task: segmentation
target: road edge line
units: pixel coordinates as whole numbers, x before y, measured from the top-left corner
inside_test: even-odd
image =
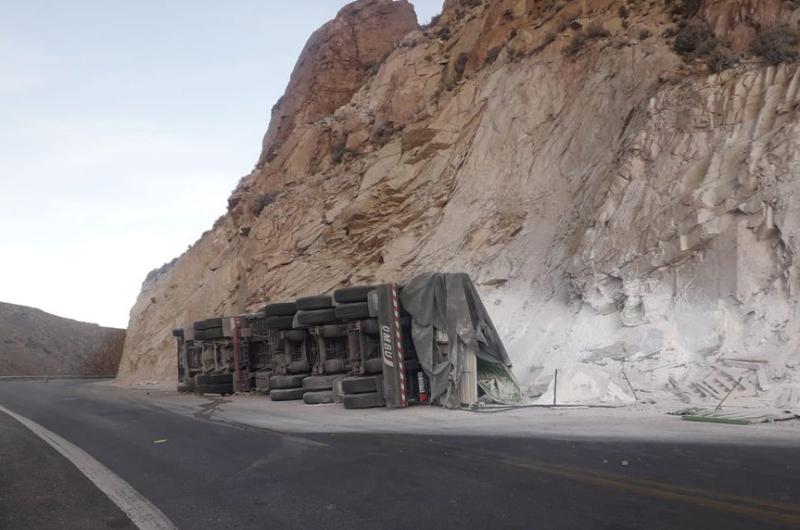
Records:
[[[35,422],[0,405],[0,411],[6,414],[24,426],[57,451],[69,461],[118,507],[124,512],[135,526],[141,530],[178,530],[164,513],[144,497],[129,484],[86,452],[62,437]]]
[[[110,375],[97,376],[67,375],[21,375],[19,376],[0,376],[0,382],[9,381],[49,380],[112,380],[116,378],[116,376]]]

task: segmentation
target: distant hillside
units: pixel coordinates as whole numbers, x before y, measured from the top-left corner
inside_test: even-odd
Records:
[[[38,309],[0,302],[0,375],[116,375],[125,339],[125,330],[110,328],[63,318],[52,315]]]

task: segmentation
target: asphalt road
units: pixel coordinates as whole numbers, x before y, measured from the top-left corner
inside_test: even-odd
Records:
[[[379,435],[295,435],[235,426],[174,414],[127,393],[81,381],[0,382],[0,404],[75,443],[126,481],[168,516],[178,528],[382,529],[515,528],[581,529],[745,529],[800,528],[800,444],[788,448],[744,446],[575,441],[535,438]],[[0,459],[1,492],[13,491],[21,480],[20,467],[30,469],[33,482],[41,464],[54,459],[52,455],[17,464]],[[33,488],[26,486],[13,498],[0,493],[0,528],[10,505],[16,505],[15,521],[25,520],[24,510],[39,511]],[[99,528],[122,524],[109,506],[87,506],[82,519],[93,518]],[[64,473],[62,478],[85,488],[80,475]],[[10,437],[0,437],[0,454],[7,454]],[[8,474],[8,465],[17,466],[17,474]],[[38,523],[37,528],[60,528]]]
[[[108,528],[131,529],[135,528],[124,513],[67,460],[16,420],[0,412],[0,528],[63,528],[102,529]]]

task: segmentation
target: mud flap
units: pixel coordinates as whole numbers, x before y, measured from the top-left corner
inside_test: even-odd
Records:
[[[383,394],[388,408],[402,408],[408,406],[406,388],[403,344],[400,317],[400,306],[397,284],[388,284],[377,287],[378,305],[377,309],[380,329],[381,347],[383,366]]]

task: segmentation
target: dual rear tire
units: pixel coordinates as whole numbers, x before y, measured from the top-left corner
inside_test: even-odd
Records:
[[[274,389],[270,391],[270,397],[272,401],[291,401],[296,400],[303,399],[304,393],[305,392],[303,388],[291,388],[289,389]]]
[[[357,394],[348,394],[344,395],[344,408],[352,410],[361,409],[380,408],[386,405],[376,391],[371,393]]]
[[[210,394],[217,394],[223,396],[233,394],[233,381],[232,374],[199,374],[195,376],[194,385],[194,392],[199,395]]]
[[[304,403],[310,405],[327,404],[334,403],[335,399],[334,392],[331,390],[323,390],[319,391],[304,392],[303,396]]]
[[[341,381],[342,389],[344,394],[343,401],[344,407],[351,410],[360,409],[378,408],[385,406],[385,402],[381,393],[381,386],[378,380],[378,376],[360,376],[356,377],[347,377]]]
[[[297,374],[293,375],[280,375],[272,376],[269,381],[270,389],[270,397],[272,401],[290,401],[302,399],[305,391],[303,387],[303,381],[307,376],[307,374]]]
[[[342,378],[342,375],[335,375],[310,376],[304,379],[303,383],[303,387],[305,391],[303,398],[304,402],[309,405],[328,404],[335,402],[335,393],[333,388],[337,381]]]

